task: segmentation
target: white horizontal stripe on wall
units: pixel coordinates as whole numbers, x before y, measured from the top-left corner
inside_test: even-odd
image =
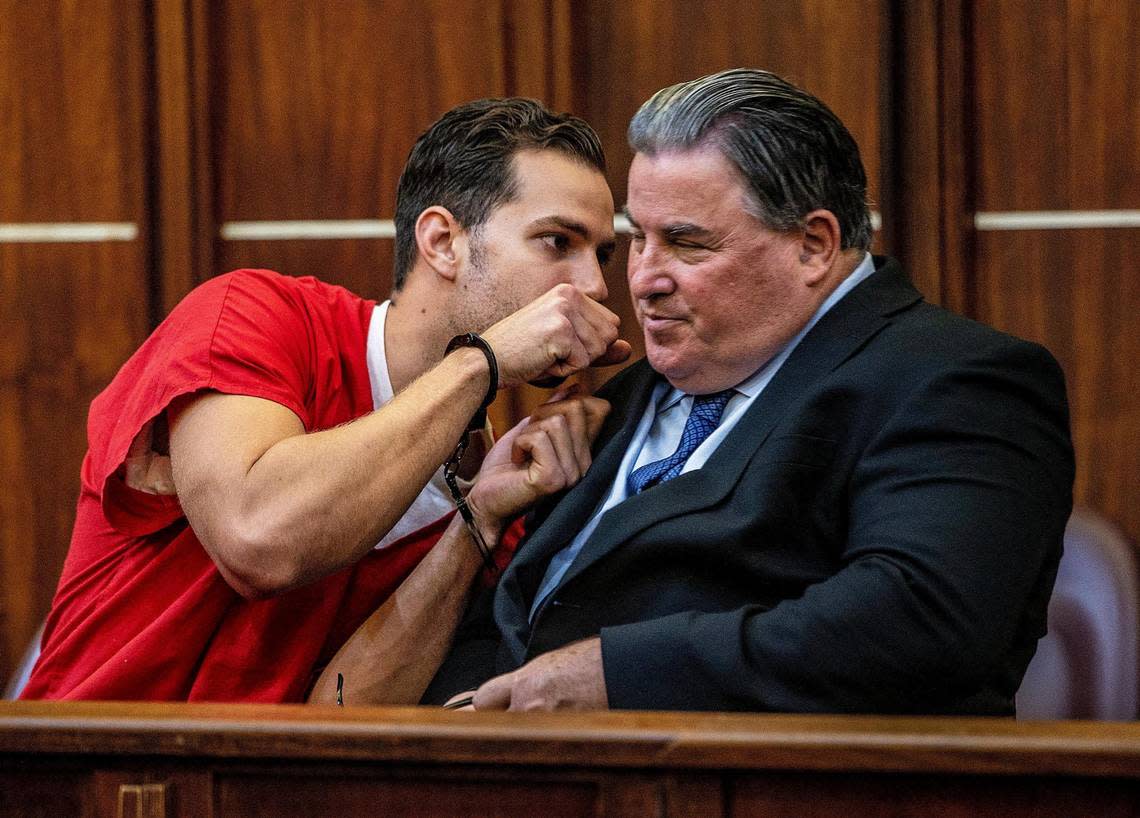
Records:
[[[41,243],[135,241],[138,236],[138,227],[132,223],[66,222],[62,223],[0,223],[0,243]]]
[[[312,239],[390,239],[395,237],[395,225],[391,219],[362,219],[358,220],[319,220],[230,222],[222,224],[220,232],[222,238],[228,240],[279,240]]]
[[[975,228],[980,231],[1060,229],[1123,228],[1140,227],[1140,210],[1122,210],[1035,211],[979,212],[975,214]]]

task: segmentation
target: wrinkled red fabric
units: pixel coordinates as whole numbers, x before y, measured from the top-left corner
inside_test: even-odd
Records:
[[[241,270],[212,279],[188,294],[92,403],[88,421],[89,449],[82,466],[80,495],[71,545],[44,633],[43,652],[22,698],[133,700],[189,700],[285,702],[303,700],[316,672],[411,571],[442,534],[451,515],[313,584],[265,600],[245,600],[227,585],[187,523],[176,497],[146,494],[125,485],[124,459],[134,438],[178,397],[204,390],[266,398],[291,409],[310,432],[330,428],[373,410],[366,360],[367,333],[374,303],[312,278],[293,278],[262,270]]]

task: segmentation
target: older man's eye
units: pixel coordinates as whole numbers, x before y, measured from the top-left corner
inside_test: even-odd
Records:
[[[706,251],[709,249],[706,245],[700,243],[688,241],[677,240],[670,243],[681,253],[692,253]]]

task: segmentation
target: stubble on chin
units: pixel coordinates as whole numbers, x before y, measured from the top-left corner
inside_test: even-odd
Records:
[[[489,272],[483,244],[475,234],[469,244],[469,256],[463,279],[463,283],[456,293],[457,302],[451,312],[452,334],[471,332],[481,333],[514,310],[508,309],[505,313],[501,304],[502,295],[495,292]]]

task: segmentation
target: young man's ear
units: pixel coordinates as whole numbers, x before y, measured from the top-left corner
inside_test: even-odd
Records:
[[[799,252],[799,260],[804,283],[811,287],[824,280],[836,261],[841,251],[841,230],[836,217],[830,210],[818,209],[804,215]]]
[[[415,224],[415,238],[419,255],[436,274],[450,281],[454,281],[460,266],[464,243],[462,228],[451,212],[446,208],[439,206],[431,206],[422,211]]]

